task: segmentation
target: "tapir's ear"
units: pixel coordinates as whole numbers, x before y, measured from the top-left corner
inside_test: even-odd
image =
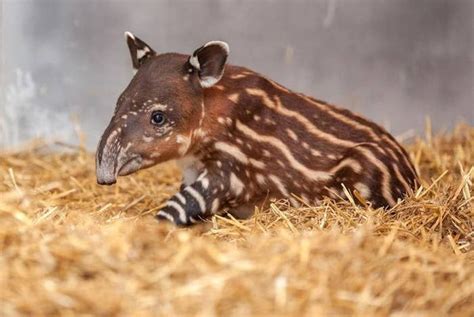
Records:
[[[203,88],[207,88],[212,86],[220,80],[223,74],[226,60],[229,54],[229,47],[227,43],[220,41],[211,41],[196,50],[189,59],[189,63],[197,70],[199,77],[200,83]]]
[[[129,48],[130,54],[132,59],[133,67],[136,71],[149,57],[156,55],[155,51],[147,44],[143,41],[129,32],[124,33],[126,40],[127,44]]]

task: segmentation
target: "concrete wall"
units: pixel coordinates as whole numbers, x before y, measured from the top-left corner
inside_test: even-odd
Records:
[[[461,119],[474,125],[474,0],[321,0],[305,1],[274,0],[181,1],[173,0],[150,1],[76,0],[3,0],[2,26],[4,94],[0,111],[0,146],[19,143],[34,136],[58,136],[70,142],[76,142],[71,116],[76,116],[87,135],[87,143],[92,149],[109,119],[118,96],[131,78],[130,59],[122,36],[125,30],[132,31],[152,45],[158,52],[173,51],[190,53],[207,40],[224,39],[231,45],[230,63],[248,66],[291,88],[360,112],[389,128],[395,135],[409,130],[422,131],[426,115],[431,117],[435,128],[448,128]]]

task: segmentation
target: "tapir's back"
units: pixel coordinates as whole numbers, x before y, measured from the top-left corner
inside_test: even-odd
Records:
[[[247,69],[239,67],[227,67],[227,73],[216,88],[220,95],[224,94],[232,104],[233,109],[228,116],[220,120],[231,132],[233,140],[227,140],[239,146],[241,151],[266,166],[266,174],[272,175],[275,191],[291,193],[313,202],[325,196],[343,196],[341,183],[350,190],[355,190],[363,197],[377,206],[395,205],[397,199],[413,189],[417,178],[416,173],[405,151],[392,136],[379,126],[349,111],[292,91]]]

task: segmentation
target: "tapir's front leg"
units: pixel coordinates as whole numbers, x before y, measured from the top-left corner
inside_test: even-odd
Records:
[[[182,186],[180,191],[171,197],[164,208],[159,211],[156,216],[158,220],[167,220],[179,225],[189,225],[209,217],[225,206],[226,194],[228,190],[228,185],[222,177],[209,171],[208,169],[205,169],[194,182],[186,186]]]

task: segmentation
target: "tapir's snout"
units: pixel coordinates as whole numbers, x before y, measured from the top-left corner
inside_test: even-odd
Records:
[[[97,160],[96,167],[96,173],[97,183],[101,185],[111,185],[116,183],[117,176],[125,176],[130,174],[140,169],[141,169],[143,160],[140,155],[136,155],[128,154],[127,152],[122,150],[118,154],[115,158],[107,159]]]
[[[98,147],[96,155],[96,173],[97,183],[101,185],[111,185],[116,183],[117,177],[128,175],[142,168],[143,163],[143,159],[141,155],[133,152],[133,148],[131,148],[131,143],[127,142],[125,148],[122,144],[123,139],[121,127],[115,130],[113,126],[109,126],[104,133]]]
[[[109,173],[105,172],[98,167],[97,166],[96,173],[97,183],[100,185],[112,185],[116,183],[116,177],[113,173]]]
[[[127,151],[122,148],[121,139],[122,129],[115,127],[111,120],[111,122],[103,134],[97,148],[96,157],[96,175],[97,183],[101,185],[111,185],[116,183],[119,167],[119,158],[120,154]]]
[[[108,145],[109,138],[105,138],[105,132],[97,150],[96,157],[96,173],[97,183],[101,185],[111,185],[116,183],[117,174],[116,171],[116,164],[118,156],[119,150],[119,146],[117,141],[112,141],[114,142]],[[104,138],[106,140],[104,143]]]

